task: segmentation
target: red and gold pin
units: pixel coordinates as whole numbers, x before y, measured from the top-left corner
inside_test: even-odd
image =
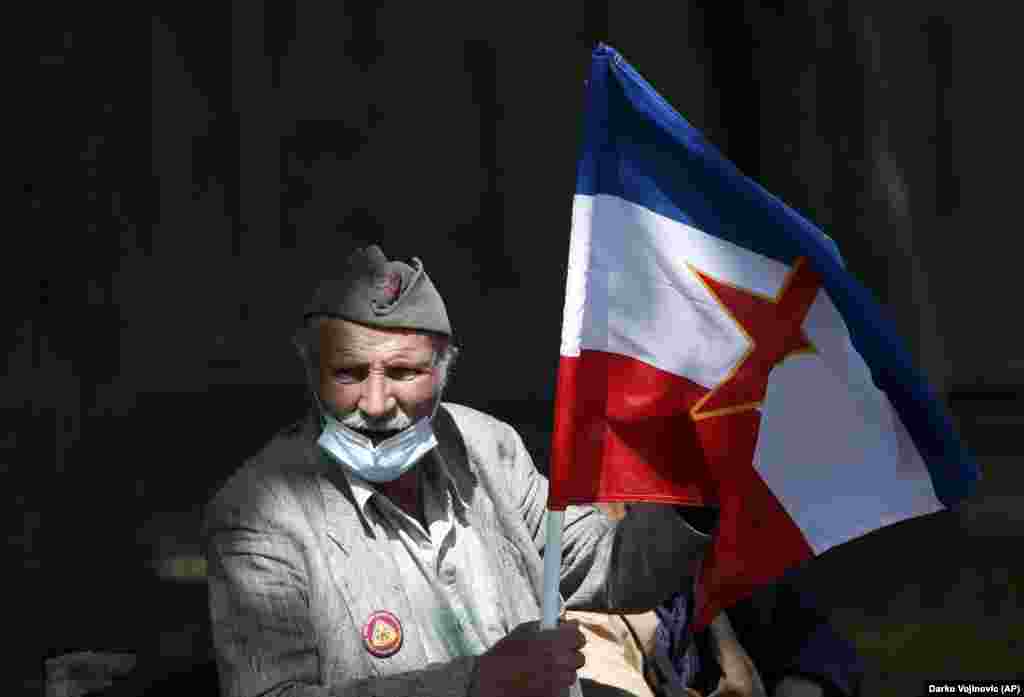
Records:
[[[388,657],[394,654],[400,649],[403,639],[403,633],[401,623],[393,613],[386,611],[377,611],[370,616],[363,629],[363,637],[367,650],[374,656],[380,658]]]

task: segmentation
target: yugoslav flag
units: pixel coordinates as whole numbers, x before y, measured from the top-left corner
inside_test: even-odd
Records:
[[[719,524],[698,585],[696,627],[789,568],[832,547],[883,526],[947,507],[966,496],[979,474],[942,408],[868,291],[847,272],[834,244],[814,225],[734,168],[614,50],[602,45],[593,53],[573,214],[553,441],[549,509],[596,501],[648,501],[718,506]]]

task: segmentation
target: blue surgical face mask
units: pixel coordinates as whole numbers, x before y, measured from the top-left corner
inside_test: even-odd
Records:
[[[436,398],[430,417],[426,416],[375,446],[370,439],[344,425],[324,408],[317,395],[317,400],[324,427],[317,442],[333,459],[359,477],[373,483],[384,483],[393,481],[409,470],[425,455],[438,444],[432,428],[432,421],[441,399]]]

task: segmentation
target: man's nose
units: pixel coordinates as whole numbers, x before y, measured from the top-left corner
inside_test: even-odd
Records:
[[[382,418],[388,415],[395,407],[395,398],[390,394],[388,377],[378,374],[370,374],[366,380],[360,406],[360,410],[369,418],[373,419]]]

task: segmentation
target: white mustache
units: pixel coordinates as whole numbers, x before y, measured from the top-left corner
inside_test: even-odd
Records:
[[[385,421],[377,421],[368,419],[358,410],[354,410],[339,420],[341,424],[351,429],[369,431],[400,431],[412,425],[412,419],[399,408],[396,413]]]

